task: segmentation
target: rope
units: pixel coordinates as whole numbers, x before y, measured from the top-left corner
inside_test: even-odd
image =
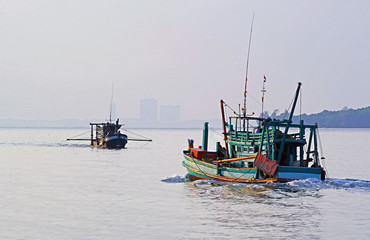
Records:
[[[199,160],[195,158],[192,157],[194,156],[189,155],[193,161],[193,163],[197,166],[198,170],[204,174],[204,175],[208,177],[212,177],[212,175],[208,175],[208,173],[206,173],[199,168],[198,163],[197,164],[195,160],[194,162],[194,159]]]
[[[228,105],[227,106],[226,102],[224,102],[224,105],[230,109],[232,111],[234,111],[232,112],[236,115],[239,115],[237,112]]]
[[[200,169],[201,168],[197,165],[199,164],[195,162],[194,159],[199,160],[195,158],[194,158],[191,156],[190,156],[193,160],[193,162],[201,173],[202,173],[206,176],[208,177],[212,177],[214,176],[207,174],[209,173],[206,173]],[[237,180],[241,178],[247,174],[247,173],[242,174],[240,177],[236,177],[232,174],[226,169],[224,170],[229,173],[234,179],[235,177],[235,180]],[[231,182],[235,182],[237,181],[233,181]],[[217,167],[219,166],[217,165],[216,165]],[[221,178],[221,175],[220,176]]]
[[[77,136],[70,137],[70,139],[76,138],[83,135],[90,133],[90,131],[86,132],[85,132],[81,134],[75,135]]]
[[[288,108],[288,110],[291,108],[292,105],[294,101],[294,96]],[[285,115],[284,113],[283,119],[285,119],[286,115],[290,112],[288,111],[286,112],[285,111]]]
[[[226,169],[224,170],[229,173],[231,176],[235,178],[235,180],[237,180],[241,178],[247,174],[246,172],[239,177],[235,177],[231,172]],[[255,170],[258,171],[258,169]]]
[[[300,118],[299,118],[301,122],[302,110],[302,97],[303,93],[302,88],[301,86],[300,93]]]
[[[257,100],[255,100],[257,99],[253,97],[253,94],[252,96],[249,92],[248,95],[249,96],[261,107],[262,107],[262,104]],[[264,106],[264,111],[269,112],[271,111]]]
[[[124,131],[125,129],[125,131],[140,137],[148,140],[152,140],[149,138],[136,133],[130,131],[126,129],[122,128]]]
[[[329,174],[327,169],[326,166],[324,159],[325,159],[323,151],[322,143],[321,140],[318,128],[316,128],[318,138],[320,149],[320,155],[323,157],[320,159],[320,163],[321,162],[323,166],[326,171],[326,174],[329,179]]]
[[[141,149],[148,145],[150,143],[148,142],[147,142],[140,147]]]

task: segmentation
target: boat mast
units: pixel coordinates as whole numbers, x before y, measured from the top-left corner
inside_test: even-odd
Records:
[[[288,133],[291,123],[292,125],[292,120],[296,105],[297,101],[301,86],[301,82],[298,82],[298,86],[296,90],[295,97],[294,95],[294,100],[290,114],[289,118],[286,125],[283,137],[282,138],[279,150],[277,161],[279,165],[282,157],[282,156],[285,144],[285,143]]]
[[[112,118],[111,120],[112,115],[112,111],[113,97],[113,93],[114,85],[112,82],[112,87],[111,98],[110,111],[110,115],[109,122],[112,122]]]
[[[246,109],[246,105],[247,87],[248,71],[249,61],[250,49],[251,43],[252,33],[254,18],[254,14],[253,12],[251,27],[249,42],[247,58],[246,71],[245,87],[244,94],[243,118],[243,131],[245,131],[245,127]]]
[[[228,138],[227,139],[226,123],[224,108],[224,102],[222,99],[220,100],[221,110],[223,125],[223,132],[224,138],[227,158],[229,158],[229,152],[227,140]]]
[[[299,93],[301,88],[302,83],[300,82],[298,82],[298,87],[297,87],[295,95],[294,100],[290,114],[289,119],[289,123],[291,123],[295,109],[298,98]]]

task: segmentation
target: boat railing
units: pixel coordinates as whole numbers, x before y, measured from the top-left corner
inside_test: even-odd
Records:
[[[262,137],[262,133],[243,132],[237,131],[231,131],[230,130],[229,135],[231,141],[246,142],[256,141],[260,141]],[[269,132],[269,139],[274,139],[275,132],[273,131],[275,130],[270,129]],[[267,135],[264,135],[264,138],[267,138]]]

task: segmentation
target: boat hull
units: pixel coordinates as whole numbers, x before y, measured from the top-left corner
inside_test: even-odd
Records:
[[[111,149],[120,149],[125,147],[127,143],[127,136],[123,134],[113,134],[115,135],[107,136],[105,142],[106,148]]]
[[[274,176],[275,177],[268,177],[260,172],[257,168],[235,167],[231,167],[213,164],[194,158],[190,156],[184,150],[184,160],[182,164],[188,171],[188,178],[191,180],[200,180],[198,179],[214,180],[222,182],[249,183],[286,182],[302,179],[306,179],[311,178],[320,180],[322,175],[322,168],[293,167],[279,166]]]

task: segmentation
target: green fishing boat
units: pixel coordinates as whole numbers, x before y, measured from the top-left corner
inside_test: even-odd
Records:
[[[221,146],[220,142],[216,142],[216,151],[208,151],[208,123],[204,123],[203,136],[203,142],[201,148],[194,148],[194,141],[190,139],[188,141],[189,145],[188,149],[183,151],[184,160],[182,163],[188,172],[188,178],[192,180],[205,179],[226,182],[249,183],[286,182],[301,179],[307,179],[311,178],[325,180],[326,173],[319,157],[318,144],[318,128],[317,124],[311,125],[306,125],[302,119],[297,123],[292,122],[293,116],[301,86],[299,82],[288,119],[281,120],[261,117],[246,116],[245,107],[242,114],[237,114],[225,120],[225,103],[221,99],[221,109],[225,147]]]

